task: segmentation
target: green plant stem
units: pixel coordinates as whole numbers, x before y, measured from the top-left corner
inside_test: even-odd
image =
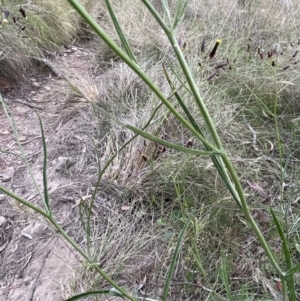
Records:
[[[175,117],[196,137],[212,151],[220,152],[220,149],[218,149],[201,136],[185,118],[174,108],[170,102],[164,95],[160,90],[154,83],[142,70],[125,52],[121,50],[118,46],[107,34],[98,24],[88,13],[82,5],[76,0],[67,0],[72,6],[82,17],[91,27],[108,46],[129,66],[145,83],[153,92],[164,104]]]
[[[215,145],[213,145],[203,138],[183,116],[179,114],[177,110],[173,107],[169,101],[152,81],[147,76],[134,61],[131,60],[126,53],[121,50],[98,24],[94,21],[79,2],[75,0],[67,0],[113,51],[127,64],[134,70],[137,74],[161,100],[175,117],[189,130],[212,151],[223,152],[222,144],[213,123],[200,95],[198,89],[180,48],[174,35],[173,30],[169,29],[157,12],[153,7],[148,0],[141,0],[149,10],[165,32],[169,39],[175,52],[181,67],[185,75],[196,102],[212,137]],[[222,152],[221,157],[220,164],[224,173],[227,177],[236,192],[235,196],[238,196],[242,206],[243,211],[250,225],[256,234],[264,250],[272,265],[281,276],[284,276],[271,250],[254,220],[249,209],[240,183],[237,175],[233,167],[226,154]],[[230,177],[232,178],[233,184],[231,182]]]
[[[62,228],[57,222],[53,216],[45,212],[45,211],[22,198],[12,192],[4,187],[0,185],[0,190],[20,203],[23,204],[43,216],[50,221],[62,236],[77,250],[82,256],[102,277],[125,297],[129,299],[129,300],[136,301],[134,300],[136,299],[131,296],[122,288],[115,283],[103,270],[99,268],[99,266],[95,264],[91,258],[85,253],[83,249],[79,247],[76,243]]]
[[[216,146],[220,150],[224,149],[213,122],[200,95],[192,75],[172,30],[167,27],[157,12],[149,2],[148,0],[142,0],[143,4],[144,3],[160,25],[168,37],[171,44],[176,54],[179,63],[184,73],[191,90],[194,96],[195,100],[204,119]],[[271,250],[252,216],[247,203],[241,184],[235,171],[230,161],[225,153],[221,156],[235,186],[242,208],[247,220],[257,236],[265,252],[271,263],[278,273],[282,276],[284,275],[275,258]],[[225,174],[227,172],[224,170]]]
[[[172,29],[168,28],[160,16],[148,0],[141,0],[155,18],[164,31],[168,38],[173,48],[179,63],[182,69],[191,91],[193,95],[197,105],[202,115],[208,129],[213,139],[217,149],[222,151],[223,147],[213,122],[207,109],[201,97],[198,89],[182,52],[175,37]],[[221,176],[234,198],[240,206],[240,196],[236,192],[228,175],[225,168],[223,161],[218,159],[217,157],[212,158],[212,159]]]
[[[29,202],[15,194],[9,190],[5,188],[6,187],[0,185],[0,191],[4,192],[7,195],[18,201],[20,203],[31,209],[45,217],[48,218],[49,216],[45,211]]]
[[[0,103],[1,103],[8,120],[9,120],[10,124],[14,134],[16,140],[20,151],[22,155],[23,156],[18,155],[22,160],[26,166],[28,172],[32,180],[36,190],[37,191],[45,206],[46,208],[47,206],[43,197],[42,193],[39,188],[35,179],[32,171],[26,158],[22,145],[20,141],[19,136],[13,114],[12,113],[9,108],[4,101],[2,96],[0,93]]]
[[[175,52],[176,56],[188,83],[197,104],[207,126],[216,146],[220,150],[222,150],[222,145],[219,137],[213,123],[201,97],[198,89],[182,52],[175,37],[173,29],[169,29],[158,13],[148,0],[141,0],[145,5],[157,21],[164,31],[168,38]]]
[[[286,281],[282,281],[282,301],[293,301],[288,299],[288,294],[287,285]]]
[[[47,213],[50,215],[48,216],[52,216],[52,212],[49,200],[48,188],[47,179],[47,150],[46,141],[45,137],[44,132],[42,121],[39,115],[37,114],[39,120],[42,137],[43,149],[43,179],[44,195],[45,207],[46,205]]]
[[[242,209],[245,216],[251,227],[255,233],[261,245],[264,250],[266,255],[277,272],[282,278],[285,274],[280,268],[274,255],[260,230],[253,217],[248,206],[242,187],[235,170],[232,165],[226,154],[225,153],[222,157],[225,165],[229,173],[230,174],[235,185],[235,188],[240,198]]]

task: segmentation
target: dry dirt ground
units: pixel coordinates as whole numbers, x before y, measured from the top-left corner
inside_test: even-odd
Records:
[[[26,78],[26,84],[20,87],[9,82],[4,79],[0,79],[0,89],[3,93],[4,100],[12,112],[18,132],[19,141],[22,146],[38,187],[43,191],[42,178],[43,155],[41,133],[36,112],[40,115],[43,122],[48,150],[48,184],[52,207],[55,215],[60,224],[64,226],[71,235],[74,230],[71,226],[76,218],[78,199],[89,194],[91,187],[95,182],[93,177],[97,171],[96,161],[88,163],[84,156],[89,147],[95,126],[89,117],[90,111],[90,106],[76,98],[68,88],[67,84],[57,70],[67,73],[76,82],[91,78],[98,72],[95,67],[93,49],[86,50],[80,47],[71,46],[59,52],[51,62],[55,67],[53,71],[47,66],[41,71],[35,71]],[[68,294],[66,290],[67,284],[80,260],[72,251],[58,236],[51,226],[37,214],[21,205],[14,200],[0,193],[0,300],[15,301],[36,301],[40,300],[55,301],[63,300]],[[17,154],[21,154],[17,141],[8,119],[2,107],[0,113],[0,184],[33,203],[42,207],[43,205],[24,162]]]

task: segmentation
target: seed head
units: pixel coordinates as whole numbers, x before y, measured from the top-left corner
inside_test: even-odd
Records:
[[[218,48],[222,41],[219,39],[217,39],[213,49],[212,50],[209,55],[210,58],[213,58],[215,55]]]

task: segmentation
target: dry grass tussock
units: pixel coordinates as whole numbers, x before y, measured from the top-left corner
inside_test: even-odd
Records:
[[[72,10],[67,2],[55,0],[56,1],[2,1],[2,8],[10,12],[7,18],[8,23],[0,27],[0,47],[1,51],[0,64],[0,75],[14,81],[20,81],[28,74],[32,67],[36,65],[36,61],[32,57],[54,56],[56,51],[62,48],[61,46],[69,44],[81,30],[80,17]],[[24,10],[26,18],[19,12],[21,6]],[[13,18],[16,18],[17,22],[15,24]]]

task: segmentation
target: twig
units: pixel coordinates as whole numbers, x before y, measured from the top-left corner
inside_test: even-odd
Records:
[[[21,100],[17,99],[13,99],[12,102],[14,102],[22,104],[32,108],[41,110],[44,109],[44,108],[34,104]]]
[[[256,133],[249,123],[247,124],[249,129],[253,135],[253,147],[255,151],[259,151],[257,147],[256,146],[256,137],[257,139]]]

